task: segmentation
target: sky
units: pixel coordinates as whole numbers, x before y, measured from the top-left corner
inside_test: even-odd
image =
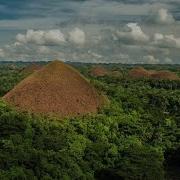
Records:
[[[180,0],[0,0],[0,61],[44,61],[58,59],[65,61],[79,62],[98,63],[122,63],[169,64],[180,64]]]

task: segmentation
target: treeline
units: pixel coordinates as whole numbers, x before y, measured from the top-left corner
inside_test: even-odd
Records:
[[[19,71],[22,69],[18,68],[15,68],[15,69],[10,66],[0,66],[0,97],[7,93],[10,90],[19,82],[26,76]]]

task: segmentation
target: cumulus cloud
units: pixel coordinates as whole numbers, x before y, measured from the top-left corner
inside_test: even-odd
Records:
[[[1,58],[5,56],[5,53],[3,49],[0,49],[0,56]]]
[[[16,40],[20,43],[27,44],[25,43],[30,43],[40,45],[58,45],[63,43],[64,42],[65,42],[64,34],[59,30],[58,29],[55,29],[47,31],[39,30],[36,31],[32,30],[27,30],[26,34],[19,34],[16,36]]]
[[[167,9],[161,8],[162,9],[158,9],[158,11],[153,12],[150,19],[155,23],[160,24],[171,24],[175,22],[175,20],[173,16]]]
[[[117,28],[108,28],[96,30],[92,29],[84,28],[82,30],[78,28],[71,29],[69,28],[61,30],[64,33],[61,40],[58,40],[57,35],[58,33],[54,33],[54,30],[29,30],[25,33],[18,34],[16,37],[16,41],[11,43],[7,47],[3,47],[3,51],[0,49],[0,58],[5,60],[5,58],[1,56],[6,56],[6,59],[10,60],[10,59],[23,60],[48,60],[60,58],[61,59],[70,61],[93,62],[98,63],[96,62],[127,63],[145,63],[149,64],[166,63],[176,63],[178,60],[178,54],[175,54],[178,48],[180,48],[180,38],[177,38],[176,35],[166,35],[166,32],[158,33],[154,34],[155,30],[153,31],[146,29],[148,27],[143,26],[143,30],[137,23],[128,23],[125,27],[117,30]],[[94,41],[95,37],[99,41]],[[56,32],[60,32],[59,30]]]
[[[69,34],[70,35],[69,40],[73,42],[73,43],[80,44],[81,45],[85,43],[85,39],[86,39],[84,31],[80,30],[82,29],[76,28],[72,30]]]
[[[16,47],[23,45],[21,44],[23,43],[18,42],[16,42],[12,45]]]
[[[88,54],[90,54],[94,57],[98,59],[102,58],[103,56],[97,53],[93,52],[90,50],[88,50]]]
[[[169,48],[180,48],[180,38],[175,37],[173,34],[168,35],[164,35],[160,33],[156,33],[154,36],[154,40],[152,44],[156,45],[160,47]]]
[[[129,55],[128,54],[120,53],[119,52],[117,59],[116,57],[116,61],[114,62],[119,63],[119,62],[122,63],[127,64],[125,63],[129,64],[127,63],[132,63],[132,61]]]
[[[37,50],[37,53],[44,54],[50,54],[51,52],[52,51],[48,48],[50,47],[44,46],[39,46]]]
[[[154,56],[150,55],[145,56],[143,58],[143,62],[149,64],[158,64],[160,62],[158,58],[157,60]]]
[[[38,57],[40,58],[44,57],[42,58],[56,59],[65,60],[66,58],[65,54],[62,52],[59,51],[61,50],[56,50],[52,48],[45,46],[40,46],[38,47],[36,52]]]
[[[144,33],[141,28],[137,23],[129,23],[125,26],[124,31],[117,31],[116,35],[118,36],[119,40],[125,42],[129,42],[129,43],[133,41],[134,42],[148,42],[149,40],[149,36]]]
[[[172,64],[173,62],[173,60],[167,57],[164,59],[164,63],[168,64]]]

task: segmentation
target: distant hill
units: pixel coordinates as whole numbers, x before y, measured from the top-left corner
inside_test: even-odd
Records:
[[[151,74],[151,78],[156,79],[163,79],[172,80],[176,80],[180,79],[180,78],[176,75],[177,74],[169,71],[157,71],[159,72],[155,72]]]
[[[101,77],[109,74],[109,72],[105,67],[101,66],[97,65],[99,66],[95,66],[91,68],[90,72],[91,76],[97,77]]]
[[[142,67],[135,67],[129,71],[129,76],[133,78],[146,78],[150,76],[149,72],[147,70]]]
[[[167,80],[178,80],[180,79],[176,73],[169,71],[168,70],[164,71],[160,70],[162,71],[152,70],[146,70],[145,68],[141,67],[134,67],[134,68],[130,70],[128,74],[130,76],[128,77],[135,78],[148,78],[152,79]]]

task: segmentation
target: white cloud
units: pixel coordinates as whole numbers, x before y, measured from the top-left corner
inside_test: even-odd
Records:
[[[157,10],[159,11],[153,12],[152,19],[155,23],[160,24],[171,24],[175,22],[175,20],[172,14],[170,12],[169,13],[167,9],[162,8],[160,9]]]
[[[51,50],[46,46],[39,46],[37,50],[37,53],[44,54],[50,54],[51,52]]]
[[[33,30],[27,30],[26,34],[18,34],[16,37],[17,41],[20,43],[25,43],[23,44],[30,43],[40,45],[57,45],[61,44],[66,41],[65,40],[63,33],[61,33],[61,31],[57,29],[53,29],[53,30],[46,31],[40,30],[35,31]]]
[[[164,59],[164,63],[168,64],[172,64],[173,62],[173,60],[167,57]]]
[[[5,56],[5,53],[3,49],[0,49],[0,56],[1,58]]]
[[[98,59],[102,58],[103,56],[97,53],[93,52],[90,50],[88,50],[88,54],[89,54]]]
[[[88,27],[82,27],[83,31],[78,28],[74,28],[70,27],[65,30],[62,30],[63,34],[63,40],[61,39],[60,41],[56,39],[57,35],[54,30],[29,30],[25,33],[18,34],[16,41],[12,42],[9,45],[2,47],[4,52],[0,52],[0,57],[5,56],[5,58],[0,59],[15,60],[44,60],[48,59],[48,60],[60,58],[61,59],[70,61],[93,62],[110,62],[114,63],[118,62],[125,63],[135,63],[139,62],[152,64],[161,63],[176,63],[178,60],[177,47],[180,47],[180,38],[176,38],[176,35],[167,35],[166,32],[162,31],[158,29],[153,31],[147,29],[148,26],[144,25],[142,27],[136,23],[128,23],[123,30],[123,26],[116,34],[117,28],[107,28],[99,30],[90,29],[90,31]],[[98,43],[93,40],[98,38]],[[77,46],[79,45],[83,45],[85,42],[85,46]],[[160,33],[153,34],[156,32],[162,32]],[[59,30],[56,32],[60,32]]]
[[[118,55],[118,60],[115,62],[127,63],[131,62],[131,59],[129,55],[128,54],[120,53]]]
[[[86,39],[84,31],[80,30],[82,29],[76,28],[69,33],[70,37],[69,36],[70,41],[71,41],[76,44],[80,44],[81,45],[85,43],[85,39]]]
[[[20,46],[23,44],[19,42],[16,42],[13,44],[15,47]]]
[[[149,64],[158,64],[160,62],[158,58],[157,60],[154,56],[150,55],[145,56],[143,58],[143,62]]]
[[[154,41],[151,43],[160,47],[169,48],[180,48],[180,38],[175,37],[173,34],[167,35],[165,35],[158,33],[157,32],[154,36]]]
[[[141,28],[137,23],[128,23],[124,29],[124,31],[117,31],[117,35],[120,40],[122,41],[133,42],[131,41],[144,42],[148,42],[149,40],[149,36],[144,33]]]

